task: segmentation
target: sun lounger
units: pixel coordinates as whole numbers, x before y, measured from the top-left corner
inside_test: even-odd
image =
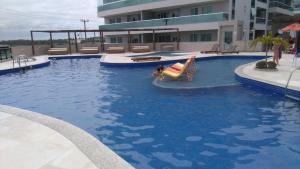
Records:
[[[125,52],[125,48],[122,46],[116,46],[114,47],[109,47],[106,49],[106,53],[112,53],[110,54],[115,53],[124,53]]]
[[[177,80],[184,77],[188,80],[191,81],[195,72],[196,72],[196,68],[194,63],[195,61],[195,56],[191,56],[185,63],[186,64],[178,63],[174,64],[171,66],[163,70],[162,74],[161,75],[161,79],[164,79],[165,77],[169,77],[172,79]]]
[[[66,48],[51,48],[48,50],[48,54],[51,55],[64,55],[68,54],[69,50]]]
[[[214,44],[210,50],[206,51],[202,51],[201,53],[207,53],[205,54],[212,53],[217,53],[217,55],[220,51],[219,50],[219,44]]]
[[[156,61],[161,60],[161,57],[139,57],[135,58],[132,58],[131,60],[136,62],[149,61]]]
[[[233,45],[229,46],[229,48],[224,50],[221,52],[222,54],[233,53],[237,53],[238,55],[239,51],[238,49],[237,51],[237,46],[236,45]]]
[[[174,51],[175,49],[174,45],[172,44],[165,44],[161,45],[161,49],[160,47],[161,51]]]
[[[151,50],[149,46],[133,46],[131,50],[132,52],[137,53],[144,53],[152,51]]]
[[[83,47],[80,49],[80,53],[83,54],[98,54],[99,52],[99,48],[97,47]]]

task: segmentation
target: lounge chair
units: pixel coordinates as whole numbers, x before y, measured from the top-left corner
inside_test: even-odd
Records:
[[[214,44],[210,50],[206,51],[202,51],[201,53],[207,53],[205,54],[212,53],[217,53],[217,55],[220,51],[219,50],[219,44]]]
[[[165,69],[163,71],[161,75],[161,80],[165,78],[166,77],[170,77],[171,79],[178,80],[178,79],[186,77],[187,79],[187,80],[191,81],[195,72],[196,72],[196,68],[194,63],[195,61],[195,56],[191,56],[185,63],[186,64],[178,63],[172,65],[172,66]]]
[[[161,51],[174,51],[175,49],[174,45],[172,44],[162,44],[160,48]]]
[[[125,50],[124,46],[116,46],[114,47],[109,47],[106,49],[106,53],[112,53],[110,54],[115,53],[124,53],[125,51]]]
[[[151,50],[149,46],[133,46],[131,49],[132,52],[137,53],[144,53],[152,51]]]
[[[237,46],[235,45],[230,45],[228,49],[226,49],[221,52],[222,54],[233,53],[239,54],[239,50],[237,50]]]
[[[83,47],[78,51],[82,54],[98,54],[99,52],[99,48],[97,47]]]
[[[150,61],[157,61],[161,60],[161,57],[139,57],[135,58],[130,59],[135,62]]]
[[[48,50],[48,54],[51,55],[64,55],[68,54],[69,51],[68,48],[51,48]]]

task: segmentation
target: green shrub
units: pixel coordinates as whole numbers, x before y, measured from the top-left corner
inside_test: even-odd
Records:
[[[268,69],[276,69],[277,65],[274,61],[271,61],[267,62]]]
[[[267,67],[267,62],[265,61],[258,61],[256,64],[256,68],[261,69],[266,69]]]

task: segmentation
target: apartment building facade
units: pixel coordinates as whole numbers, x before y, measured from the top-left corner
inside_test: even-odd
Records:
[[[246,42],[264,34],[268,31],[275,30],[277,26],[272,26],[278,18],[288,18],[295,15],[293,9],[295,3],[291,0],[100,0],[98,8],[98,16],[104,18],[106,24],[98,26],[102,29],[146,28],[179,28],[180,34],[181,50],[204,50],[208,48],[212,45],[218,43],[221,49],[227,48],[230,44],[245,45],[239,48],[246,48]],[[125,32],[105,33],[105,39],[106,43],[116,44],[127,43],[128,39],[126,31]],[[132,32],[131,43],[150,43],[152,40],[152,32]],[[156,35],[156,41],[162,43],[170,43],[175,42],[177,37],[175,32],[163,32]]]

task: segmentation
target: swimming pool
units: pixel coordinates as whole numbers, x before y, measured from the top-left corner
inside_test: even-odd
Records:
[[[248,86],[237,85],[191,90],[170,90],[157,87],[152,84],[153,79],[151,73],[155,67],[124,67],[120,68],[100,66],[99,59],[72,59],[53,61],[49,67],[31,70],[25,73],[17,73],[0,76],[0,103],[40,112],[69,122],[89,132],[115,151],[134,166],[141,169],[162,168],[202,168],[206,169],[217,168],[264,168],[284,168],[295,169],[299,167],[300,163],[300,104],[269,92]],[[234,62],[237,66],[257,59],[242,59],[238,58],[228,59],[217,58],[209,61],[224,63],[221,67],[225,69],[222,73],[229,78],[225,80],[234,80],[234,73],[226,69]],[[208,66],[207,72],[214,78],[216,72]],[[202,63],[201,60],[196,63],[199,67],[198,74]],[[215,82],[221,83],[221,79]]]

